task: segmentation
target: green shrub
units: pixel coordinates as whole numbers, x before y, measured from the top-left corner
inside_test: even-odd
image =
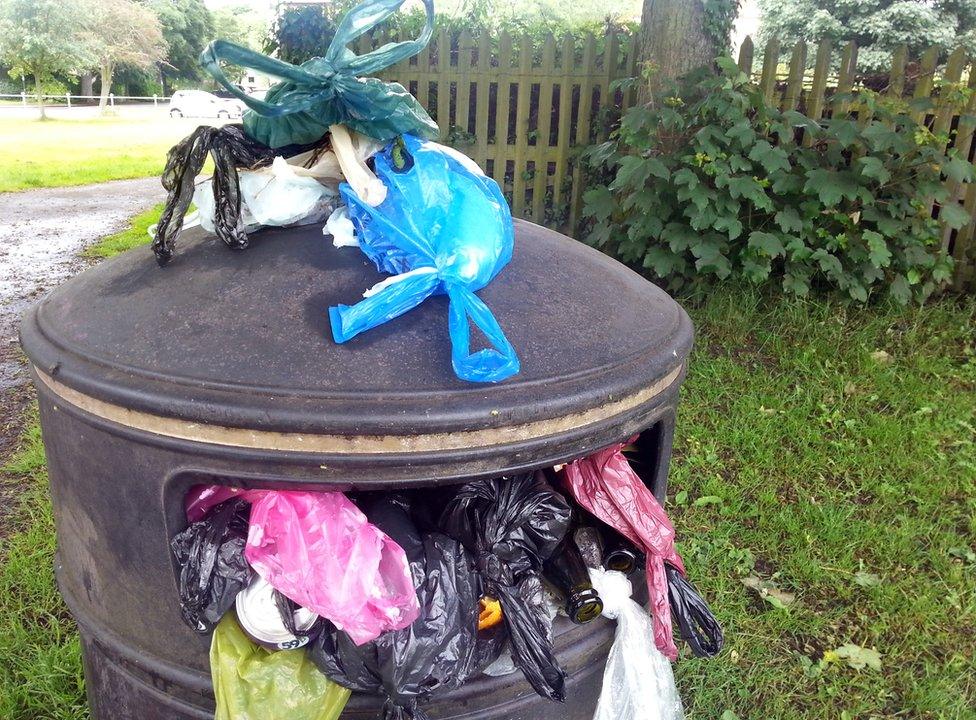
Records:
[[[588,242],[663,281],[672,289],[690,285],[708,285],[737,275],[757,284],[776,278],[787,292],[805,296],[813,288],[834,289],[861,303],[883,288],[900,303],[923,299],[951,275],[951,259],[941,252],[941,230],[931,214],[932,201],[941,203],[940,216],[949,226],[958,227],[969,218],[956,201],[948,202],[942,176],[961,182],[972,180],[972,166],[964,159],[942,151],[947,138],[937,137],[913,119],[910,108],[866,91],[842,98],[858,111],[817,122],[800,113],[769,107],[759,89],[727,58],[721,58],[716,69],[695,73],[657,102],[629,109],[609,142],[587,149],[585,159],[603,181],[585,193],[585,214],[592,220]]]

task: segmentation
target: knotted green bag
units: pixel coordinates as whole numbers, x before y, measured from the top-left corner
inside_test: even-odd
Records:
[[[426,20],[422,33],[414,40],[386,44],[366,54],[357,55],[347,47],[354,40],[378,25],[399,9],[406,0],[366,0],[351,10],[342,20],[324,57],[313,58],[299,67],[226,41],[216,40],[205,49],[200,58],[202,66],[222,85],[251,109],[243,117],[244,128],[250,137],[273,148],[294,144],[314,143],[325,135],[331,125],[341,123],[362,134],[384,141],[405,133],[434,139],[438,133],[437,126],[417,100],[401,85],[369,76],[418,53],[428,44],[433,28],[433,0],[424,0]],[[228,79],[220,65],[221,61],[261,72],[281,80],[270,89],[264,101],[250,97]]]

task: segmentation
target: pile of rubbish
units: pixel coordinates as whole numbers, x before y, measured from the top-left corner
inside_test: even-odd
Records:
[[[673,542],[675,529],[618,444],[566,465],[516,476],[423,490],[351,493],[220,485],[196,486],[186,497],[187,528],[170,540],[178,567],[182,617],[196,632],[212,635],[210,659],[219,720],[337,719],[353,691],[384,695],[386,720],[424,720],[424,701],[479,676],[521,672],[537,694],[556,702],[566,699],[566,675],[553,648],[553,622],[558,615],[580,625],[605,617],[617,621],[596,719],[675,720],[684,715],[668,661],[678,657],[673,624],[696,656],[713,656],[722,648],[722,630],[689,580]],[[366,0],[346,14],[324,56],[297,67],[224,41],[214,41],[200,58],[205,69],[249,107],[241,124],[199,128],[170,150],[162,180],[169,195],[151,245],[160,265],[174,260],[180,230],[197,224],[237,251],[247,248],[258,227],[321,224],[336,246],[356,246],[388,277],[365,291],[358,303],[328,308],[333,340],[340,344],[419,305],[431,295],[447,295],[452,367],[461,380],[499,383],[520,371],[517,353],[478,292],[502,271],[513,255],[514,231],[509,207],[498,185],[466,156],[430,140],[439,131],[425,110],[403,87],[370,76],[423,50],[432,35],[432,0],[424,0],[427,21],[419,37],[356,55],[348,45],[387,19],[405,0]],[[280,79],[262,101],[247,95],[228,79],[221,63],[250,68]],[[645,577],[650,613],[632,597],[632,582]],[[488,345],[472,350],[472,323]],[[213,177],[199,176],[209,156],[213,162]]]
[[[211,664],[219,720],[258,718],[338,718],[352,690],[385,696],[384,719],[425,719],[424,701],[479,675],[521,672],[537,694],[557,702],[564,700],[566,675],[553,649],[553,622],[558,615],[583,625],[603,616],[618,622],[595,719],[627,718],[673,720],[684,717],[669,662],[677,657],[672,624],[697,656],[714,656],[722,648],[722,630],[689,580],[674,546],[675,529],[618,444],[563,466],[517,476],[421,490],[353,493],[258,489],[211,485],[193,487],[186,498],[187,528],[172,538],[171,547],[178,564],[182,617],[199,634],[212,633]],[[650,612],[632,598],[632,584],[645,574]]]

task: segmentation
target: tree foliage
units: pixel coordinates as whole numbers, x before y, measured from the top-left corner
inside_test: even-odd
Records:
[[[167,46],[163,36],[160,20],[152,10],[132,0],[87,0],[91,9],[89,29],[92,48],[91,53],[96,61],[94,67],[99,70],[101,81],[101,92],[100,107],[104,109],[111,86],[114,72],[119,65],[145,70],[151,68],[166,56]]]
[[[202,73],[199,63],[199,56],[203,49],[215,36],[215,28],[212,14],[201,0],[149,0],[149,6],[156,14],[161,22],[163,36],[168,46],[167,63],[163,68],[164,78],[171,80],[179,78],[192,79],[201,79]]]
[[[270,22],[270,17],[245,4],[223,6],[212,11],[215,37],[227,40],[255,50],[261,50],[268,34]]]
[[[720,73],[710,69],[693,75],[654,105],[633,107],[625,115],[615,139],[589,150],[586,157],[606,182],[586,192],[584,213],[593,220],[589,242],[676,288],[688,285],[707,285],[736,275],[760,284],[774,278],[789,292],[804,296],[814,287],[831,288],[860,303],[884,288],[898,302],[924,298],[951,275],[951,260],[941,252],[941,231],[929,212],[933,201],[943,203],[939,214],[950,226],[958,227],[968,219],[962,207],[949,199],[941,176],[960,182],[972,180],[972,166],[964,158],[943,152],[946,137],[937,137],[913,119],[908,107],[866,91],[849,98],[867,122],[843,115],[819,124],[799,113],[767,105],[761,91],[727,58],[719,58]]]
[[[892,51],[902,43],[916,56],[929,46],[938,45],[948,50],[964,45],[970,52],[976,51],[976,0],[759,0],[762,13],[760,39],[777,38],[787,47],[799,40],[818,42],[825,37],[837,43],[853,40],[858,44],[858,66],[866,70],[879,71],[890,67]]]
[[[84,0],[0,0],[0,62],[10,67],[12,74],[33,75],[41,115],[43,119],[42,85],[56,73],[72,74],[89,65],[91,58],[91,46],[86,30],[88,16]]]

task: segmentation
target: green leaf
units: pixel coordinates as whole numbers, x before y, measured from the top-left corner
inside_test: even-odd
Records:
[[[671,251],[667,246],[656,245],[649,248],[644,256],[643,263],[644,268],[653,270],[658,277],[667,278],[676,272],[680,272],[684,264],[680,256]]]
[[[954,155],[949,161],[943,164],[942,169],[943,173],[950,179],[957,183],[968,182],[972,182],[974,178],[973,165],[966,160],[958,155]]]
[[[736,217],[717,217],[712,227],[718,231],[724,231],[728,233],[729,241],[734,240],[742,234],[743,228],[742,222]]]
[[[736,123],[724,133],[728,139],[738,141],[740,146],[745,147],[749,146],[754,140],[756,136],[755,130],[752,127],[749,119],[742,119]]]
[[[806,175],[807,179],[803,191],[816,193],[822,203],[827,207],[833,207],[845,198],[852,200],[858,196],[859,187],[848,172],[838,172],[821,168],[809,171]]]
[[[756,207],[767,210],[772,209],[772,202],[766,194],[763,187],[756,179],[751,177],[736,176],[728,179],[728,190],[732,198],[737,199],[745,198],[753,203]]]
[[[803,229],[803,223],[797,211],[794,207],[787,207],[775,214],[774,220],[784,232],[801,232]]]
[[[872,587],[881,585],[882,579],[877,574],[866,572],[862,570],[855,573],[853,577],[854,583],[862,587]]]
[[[784,277],[783,286],[786,291],[798,296],[803,297],[807,296],[810,288],[806,278],[802,277],[797,274],[791,273],[787,273]]]
[[[907,305],[911,300],[911,288],[906,278],[902,275],[898,274],[894,278],[889,286],[889,293],[896,302],[901,305]]]
[[[634,155],[629,155],[621,159],[616,176],[610,186],[610,190],[632,190],[642,188],[651,174],[651,165],[644,158]]]
[[[686,186],[689,190],[693,190],[700,184],[700,180],[697,174],[689,168],[684,167],[674,172],[672,180],[675,185]]]
[[[606,186],[596,186],[586,191],[583,196],[584,203],[583,214],[585,216],[594,218],[598,223],[606,223],[609,219],[614,209],[615,203],[613,195]]]
[[[754,231],[749,235],[748,242],[748,246],[756,250],[759,254],[767,257],[774,258],[785,254],[785,248],[782,242],[778,236],[772,233]]]
[[[817,261],[822,271],[835,279],[843,273],[843,266],[840,260],[823,248],[819,248],[810,256],[810,260]]]
[[[876,232],[868,230],[863,233],[863,237],[869,249],[869,258],[871,262],[875,267],[880,268],[887,267],[890,263],[892,258],[892,254],[884,237],[880,234]]]
[[[938,218],[950,228],[958,229],[964,226],[970,219],[969,215],[958,203],[951,203],[940,206]]]
[[[759,140],[753,147],[748,156],[752,160],[759,163],[765,168],[768,173],[773,173],[779,170],[788,171],[791,167],[788,154],[783,149],[772,146],[767,140]]]
[[[861,175],[865,177],[876,179],[879,183],[884,184],[891,178],[891,174],[884,165],[881,159],[871,156],[867,156],[858,159],[857,163],[860,167]]]
[[[859,130],[855,122],[845,119],[835,119],[830,121],[829,130],[831,136],[844,148],[850,147],[857,142],[859,135]]]

